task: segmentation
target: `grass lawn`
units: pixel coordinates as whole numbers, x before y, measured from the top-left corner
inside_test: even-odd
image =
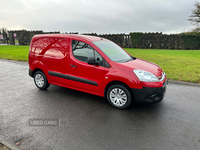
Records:
[[[196,83],[200,83],[200,51],[198,50],[162,50],[154,49],[156,50],[150,49],[133,49],[125,48],[125,50],[133,56],[155,63],[162,67],[163,69],[166,73],[169,79],[174,80],[192,82]],[[0,45],[0,58],[16,60],[22,61],[26,61],[28,60],[28,56],[29,46],[7,45]]]
[[[138,49],[133,49],[125,48],[125,50],[133,56],[158,64],[166,73],[169,79],[174,80],[191,82],[200,83],[200,51],[198,50],[162,50]]]
[[[25,46],[13,45],[0,45],[0,58],[8,59],[12,60],[27,61],[28,61],[28,58],[29,46]]]

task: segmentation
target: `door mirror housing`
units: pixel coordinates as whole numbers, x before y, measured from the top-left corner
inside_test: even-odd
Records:
[[[87,63],[91,65],[99,65],[99,62],[96,62],[95,58],[93,57],[88,57]]]

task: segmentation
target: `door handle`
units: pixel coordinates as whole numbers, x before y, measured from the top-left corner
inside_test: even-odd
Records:
[[[74,68],[76,68],[78,66],[74,65],[71,64],[70,66]]]

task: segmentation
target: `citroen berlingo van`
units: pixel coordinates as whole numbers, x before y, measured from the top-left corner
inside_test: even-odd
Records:
[[[167,78],[165,73],[158,65],[132,56],[115,43],[107,39],[99,37],[82,35],[58,34],[43,34],[41,35],[35,35],[32,39],[29,52],[29,75],[34,78],[35,85],[42,90],[46,89],[52,84],[64,87],[89,93],[107,98],[108,102],[113,106],[120,109],[124,109],[130,106],[132,102],[137,103],[155,103],[159,102],[164,98],[167,82]]]

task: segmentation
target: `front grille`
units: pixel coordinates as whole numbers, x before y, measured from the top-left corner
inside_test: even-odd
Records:
[[[162,75],[158,77],[159,82],[160,81],[164,80],[166,76],[165,72],[162,72]]]

